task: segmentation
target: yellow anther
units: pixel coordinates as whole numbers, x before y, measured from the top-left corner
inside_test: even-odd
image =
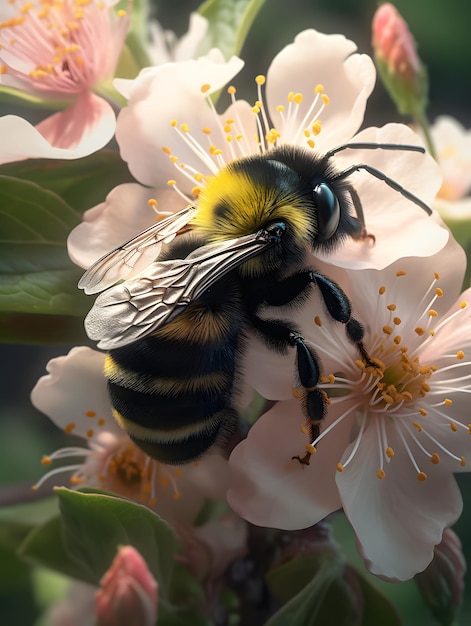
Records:
[[[202,130],[203,133],[207,135],[210,135],[212,132],[211,128],[207,127],[203,127]]]
[[[428,312],[428,315],[431,317],[436,317],[438,316],[438,312],[436,310],[432,309],[431,308]]]
[[[434,464],[436,465],[440,463],[440,457],[437,453],[433,453],[430,458],[430,462],[431,460],[432,464]]]
[[[324,90],[324,86],[321,84],[317,84],[314,90],[315,93],[322,93]]]
[[[394,400],[392,396],[384,392],[381,394],[384,400],[387,404],[393,404],[394,402]]]
[[[385,291],[386,291],[386,287],[385,286],[381,286],[378,291],[379,293],[379,295],[384,295]]]
[[[451,406],[453,403],[454,402],[450,399],[446,398],[444,401],[444,405],[447,406]]]
[[[90,438],[93,437],[94,433],[94,430],[92,429],[88,429],[86,433],[86,436]]]
[[[232,130],[232,126],[229,124],[225,124],[227,125],[224,125],[223,129],[225,133],[230,133]]]
[[[189,126],[185,123],[184,123],[180,125],[181,130],[186,133],[190,131]]]
[[[462,456],[460,460],[460,464],[462,467],[466,466],[466,462],[465,457]]]
[[[122,18],[126,16],[127,14],[127,12],[123,9],[121,9],[117,11],[117,13],[118,17]]]
[[[395,453],[394,452],[393,448],[390,446],[388,446],[385,451],[386,456],[391,459],[393,458]]]
[[[394,317],[393,319],[393,323],[396,325],[400,325],[402,322],[401,318],[397,317]]]
[[[294,96],[294,92],[290,91],[289,93],[288,91],[287,99],[290,104],[293,100]]]
[[[306,138],[310,137],[311,134],[309,130],[307,129],[306,128],[303,132],[303,133]]]
[[[210,84],[206,83],[202,85],[200,89],[202,93],[207,93],[210,89],[211,88]]]
[[[69,423],[65,426],[64,431],[67,434],[71,434],[74,429],[75,429],[76,425],[75,423]]]
[[[276,108],[277,111],[281,113],[284,112],[285,108],[283,105],[278,105]]]
[[[105,425],[106,421],[104,418],[100,418],[97,423],[99,424],[97,425],[101,427]]]
[[[419,412],[423,417],[424,415],[424,417],[428,415],[428,413],[425,409],[421,408],[419,408]]]
[[[158,501],[156,497],[153,497],[148,500],[148,504],[150,507],[154,507],[157,503]]]
[[[388,304],[386,308],[390,311],[395,311],[397,307],[397,305],[395,304]]]
[[[427,475],[425,472],[421,471],[417,474],[417,478],[419,482],[425,482],[427,479]]]
[[[85,414],[87,417],[92,418],[96,416],[96,412],[92,410],[88,411]]]
[[[322,129],[322,125],[320,120],[316,120],[311,127],[313,134],[317,136],[321,131]]]
[[[337,471],[342,472],[343,472],[344,468],[342,464],[341,463],[337,463],[336,467]]]
[[[413,422],[413,425],[419,433],[423,430],[421,425],[417,422]]]
[[[310,454],[312,455],[316,453],[317,451],[315,447],[311,444],[307,444],[305,447],[306,451]]]
[[[74,485],[79,485],[84,483],[85,481],[85,479],[84,478],[80,478],[76,476],[71,476],[70,479],[70,483]]]
[[[320,327],[322,326],[322,322],[320,316],[316,315],[314,318],[314,321],[317,326]]]
[[[236,92],[236,88],[233,86],[229,86],[227,90],[227,93],[231,95],[234,95]]]
[[[181,497],[181,493],[178,491],[176,491],[173,495],[173,499],[176,500],[180,499]]]
[[[328,96],[326,94],[322,94],[322,96],[321,97],[324,105],[328,105],[330,100]]]
[[[466,301],[462,301],[459,306],[460,306],[460,309],[463,309],[467,307],[467,303]]]
[[[315,144],[314,140],[310,139],[307,141],[307,145],[311,148],[314,149],[315,145]]]
[[[252,108],[252,112],[256,114],[260,113],[260,108],[256,106],[255,106],[253,107]]]
[[[301,93],[295,93],[293,97],[293,102],[294,100],[295,104],[299,105],[302,103],[303,97]]]
[[[170,156],[171,154],[171,150],[170,148],[166,146],[162,146],[162,148],[161,148],[164,153]]]
[[[202,191],[202,188],[198,186],[196,186],[192,188],[191,192],[194,198],[198,198]]]
[[[416,326],[415,331],[418,336],[420,336],[424,335],[425,331],[426,330],[422,327],[417,327]]]
[[[386,474],[384,470],[385,469],[379,469],[376,473],[376,475],[378,479],[383,480],[385,478]]]
[[[198,182],[202,182],[204,179],[204,178],[203,174],[199,173],[196,173],[193,178]]]
[[[401,277],[406,275],[407,273],[407,272],[403,270],[400,270],[396,272],[396,277]]]
[[[399,336],[394,337],[394,339],[393,340],[396,345],[399,345],[401,343],[402,337],[398,335]]]
[[[148,206],[149,206],[154,209],[157,208],[158,204],[157,200],[155,198],[151,198],[149,199],[148,200]]]
[[[450,428],[453,432],[457,432],[458,428],[456,424],[454,422],[450,422]]]
[[[386,335],[391,335],[393,331],[392,327],[388,325],[384,325],[382,329],[383,333],[388,334]]]
[[[443,291],[442,289],[437,287],[435,290],[435,293],[437,297],[442,297],[443,295]]]
[[[170,125],[173,127],[176,127],[177,125],[177,120],[174,119],[170,121]]]
[[[438,272],[434,272],[434,278],[437,280],[441,279],[440,278],[440,276]]]
[[[462,360],[464,357],[465,356],[464,352],[465,351],[459,350],[456,355],[456,357],[458,360]]]
[[[50,456],[44,455],[42,458],[40,463],[43,465],[50,465],[52,462],[52,460]]]
[[[174,156],[170,156],[170,160],[172,163],[176,163],[178,161],[178,157]],[[181,162],[180,166],[182,169],[186,166],[184,165],[186,164],[182,163]]]
[[[255,79],[255,82],[259,85],[261,86],[265,84],[266,80],[266,77],[263,75],[257,75]]]
[[[171,179],[167,181],[167,185],[170,186],[175,186],[177,184],[176,181],[177,180]]]

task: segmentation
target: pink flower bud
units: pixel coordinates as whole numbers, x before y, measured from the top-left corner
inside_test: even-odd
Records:
[[[415,43],[407,24],[392,4],[387,3],[380,6],[374,15],[372,27],[373,39],[372,43],[376,54],[385,60],[390,71],[400,75],[407,81],[414,85],[415,78],[421,67],[420,59],[417,54]]]
[[[395,101],[401,113],[410,113],[415,114],[423,109],[426,102],[428,89],[426,73],[417,53],[416,46],[407,24],[392,4],[387,3],[380,6],[373,17],[372,28],[372,44],[379,73],[386,87]]]
[[[131,546],[124,546],[119,549],[118,553],[110,567],[100,582],[100,588],[96,593],[95,602],[97,626],[155,626],[157,615],[157,594],[158,586],[140,553]]]

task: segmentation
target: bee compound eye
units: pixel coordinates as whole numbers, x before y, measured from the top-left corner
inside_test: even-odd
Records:
[[[332,237],[336,231],[340,220],[340,208],[338,200],[336,196],[327,183],[318,183],[313,189],[313,194],[314,200],[317,210],[317,219],[318,225],[317,241],[321,242],[326,241]]]

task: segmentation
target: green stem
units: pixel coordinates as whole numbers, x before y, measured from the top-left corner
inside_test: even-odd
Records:
[[[414,114],[414,121],[421,129],[425,139],[426,147],[429,153],[433,158],[437,160],[436,152],[435,148],[430,132],[430,128],[426,117],[423,112],[419,112],[421,113]]]

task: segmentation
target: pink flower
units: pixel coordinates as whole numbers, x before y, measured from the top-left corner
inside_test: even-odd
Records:
[[[96,593],[96,612],[97,626],[154,626],[157,618],[158,585],[148,568],[146,562],[137,550],[131,546],[124,546],[119,549],[118,553],[110,567],[100,582],[100,588]]]
[[[62,110],[50,116],[34,127],[20,117],[9,115],[0,118],[0,132],[2,136],[0,163],[30,158],[78,158],[94,152],[107,144],[114,134],[116,121],[113,109],[104,98],[95,94],[113,77],[130,22],[130,17],[124,10],[115,10],[116,0],[91,0],[87,2],[76,0],[55,0],[47,3],[36,1],[20,6],[17,2],[5,3],[1,10],[0,37],[0,85],[28,94],[31,98],[61,106]]]
[[[432,560],[434,546],[440,543],[444,529],[452,525],[461,513],[462,500],[452,473],[468,471],[471,454],[469,395],[471,388],[471,289],[459,295],[465,267],[464,251],[451,239],[446,248],[430,258],[403,258],[383,270],[339,270],[333,275],[351,297],[354,313],[365,326],[365,348],[377,364],[366,368],[353,344],[347,340],[344,329],[330,321],[315,295],[293,317],[324,363],[322,388],[329,397],[328,412],[318,437],[312,440],[296,389],[293,398],[288,366],[276,367],[275,357],[270,361],[266,354],[258,355],[254,344],[247,355],[248,379],[262,369],[261,359],[267,372],[259,391],[267,398],[278,401],[250,430],[247,438],[236,447],[229,459],[234,478],[228,496],[233,509],[253,524],[290,530],[309,527],[342,507],[356,532],[359,548],[369,569],[381,578],[406,580],[425,568]],[[295,457],[310,454],[310,465],[302,465]]]

